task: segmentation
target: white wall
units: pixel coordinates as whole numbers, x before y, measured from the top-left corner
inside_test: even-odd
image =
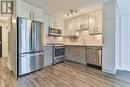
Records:
[[[7,26],[8,23],[4,21],[0,21],[0,26],[2,26],[2,57],[8,57],[8,24]]]
[[[120,16],[120,55],[119,64],[120,64],[119,68],[122,70],[126,70],[130,71],[130,16]]]
[[[115,42],[116,36],[116,32],[115,34],[116,30],[116,0],[109,0],[109,2],[104,3],[103,10],[103,52],[102,57],[103,55],[102,62],[102,67],[104,72],[107,72],[112,74],[116,74],[116,46],[115,48],[116,40]]]
[[[17,32],[16,34],[17,30],[16,26],[17,28],[16,23],[16,19],[14,16],[12,19],[12,24],[10,25],[9,36],[9,59],[10,59],[9,63],[10,61],[11,71],[13,71],[13,72],[17,77]],[[11,24],[11,19],[10,22]]]
[[[121,70],[125,70],[130,71],[130,10],[128,10],[130,7],[130,0],[118,0],[118,5],[119,19],[119,24],[118,22],[119,30],[118,28],[119,34],[119,39],[117,39],[119,43],[118,45],[120,46],[118,46],[119,50],[119,56],[118,65],[117,69]]]
[[[130,0],[117,0],[118,2],[119,11],[121,12],[118,12],[122,15],[130,15],[130,9],[129,11],[130,5]]]

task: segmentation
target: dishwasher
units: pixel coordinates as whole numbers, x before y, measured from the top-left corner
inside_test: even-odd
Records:
[[[86,53],[87,58],[86,56],[87,60],[86,58],[87,62],[87,66],[90,67],[95,68],[101,70],[102,68],[102,47],[100,46],[89,46],[91,47],[87,47],[86,49],[87,55]]]

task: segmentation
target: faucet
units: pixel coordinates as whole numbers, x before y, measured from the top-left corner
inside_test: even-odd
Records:
[[[85,39],[81,39],[81,42],[84,46],[86,44]]]

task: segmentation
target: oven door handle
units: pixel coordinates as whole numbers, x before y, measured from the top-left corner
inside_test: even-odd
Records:
[[[64,47],[55,47],[55,49],[64,49]]]

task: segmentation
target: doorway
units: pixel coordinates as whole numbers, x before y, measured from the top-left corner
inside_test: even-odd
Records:
[[[0,17],[0,58],[8,58],[8,17]]]

